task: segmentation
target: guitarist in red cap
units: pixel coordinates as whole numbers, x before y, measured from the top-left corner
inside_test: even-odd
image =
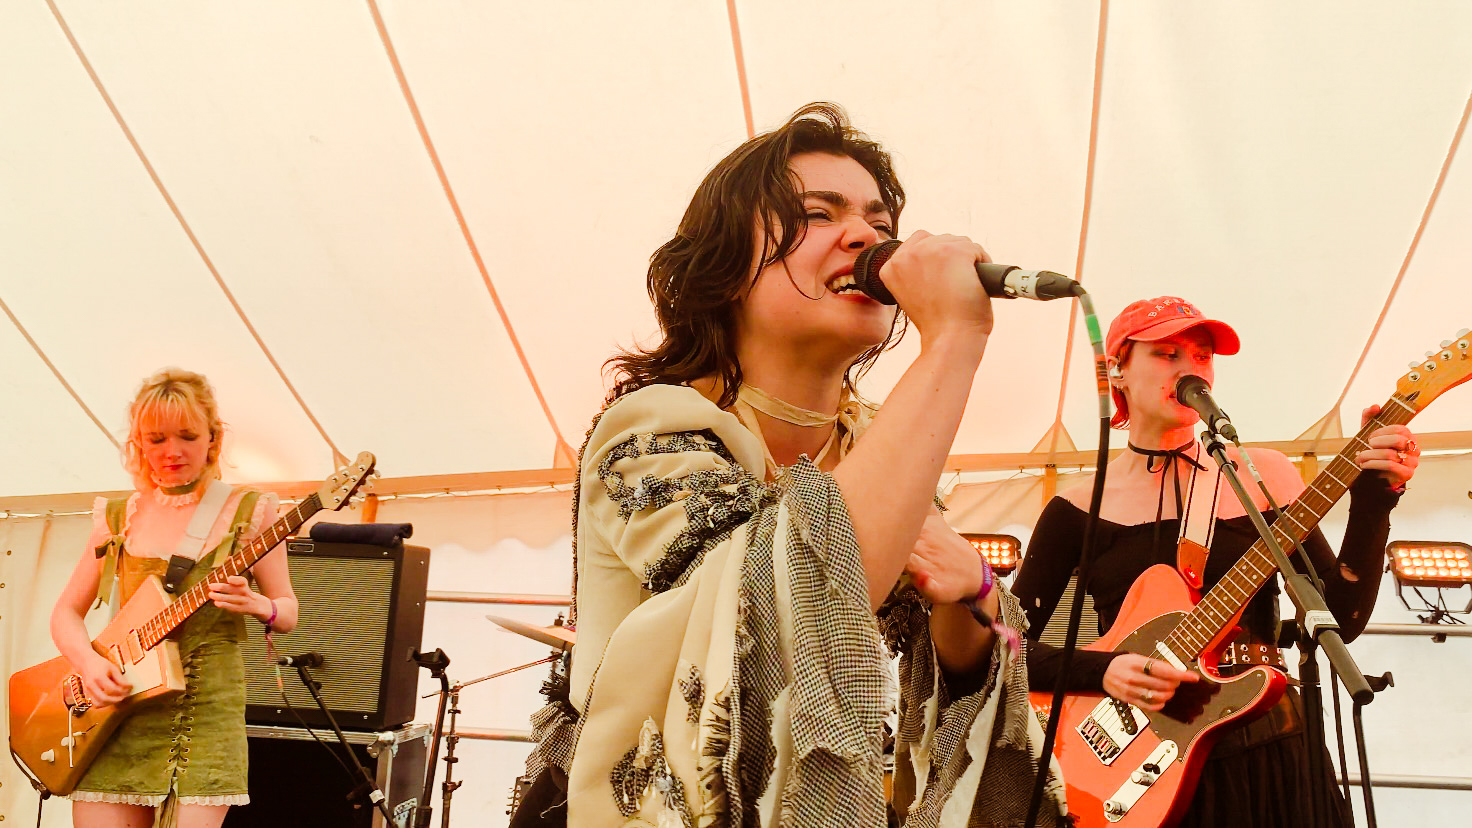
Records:
[[[1174,397],[1178,380],[1189,373],[1213,381],[1215,356],[1237,354],[1240,338],[1228,324],[1206,317],[1192,304],[1174,296],[1131,303],[1111,324],[1106,345],[1115,411],[1112,426],[1128,429],[1128,449],[1109,462],[1087,591],[1094,600],[1102,631],[1113,625],[1133,584],[1151,565],[1164,564],[1196,571],[1180,573],[1187,582],[1200,578],[1206,591],[1241,558],[1258,537],[1236,497],[1224,487],[1214,490],[1217,468],[1196,437],[1199,415]],[[1301,698],[1291,689],[1260,718],[1225,734],[1210,753],[1181,825],[1241,828],[1348,824],[1346,807],[1330,779],[1309,779],[1306,743]],[[1403,424],[1376,429],[1353,461],[1365,472],[1352,484],[1346,535],[1337,556],[1317,529],[1303,543],[1325,587],[1326,598],[1348,642],[1362,632],[1377,597],[1391,511],[1416,468],[1419,454],[1413,435]],[[1040,517],[1013,589],[1028,614],[1029,636],[1035,639],[1047,624],[1079,560],[1092,486],[1085,481],[1053,498]],[[1101,693],[1145,711],[1161,711],[1183,683],[1201,681],[1197,674],[1143,654],[1076,651],[1067,680],[1070,692]],[[1230,644],[1235,664],[1221,668],[1223,675],[1265,664],[1282,666],[1278,648],[1278,581],[1272,575],[1241,612],[1241,637]],[[1248,452],[1278,504],[1285,507],[1305,489],[1297,468],[1280,452],[1255,447]],[[1030,685],[1036,690],[1051,689],[1057,680],[1061,652],[1034,641],[1029,666]],[[1205,529],[1205,561],[1178,562],[1178,542],[1188,533],[1184,529]],[[1312,814],[1315,785],[1329,788],[1333,813]],[[1249,481],[1258,508],[1272,521],[1271,507]],[[1064,775],[1072,787],[1076,769],[1065,764]],[[1365,410],[1366,423],[1380,409]]]

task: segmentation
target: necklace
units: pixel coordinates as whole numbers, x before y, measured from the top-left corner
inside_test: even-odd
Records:
[[[750,385],[741,385],[733,412],[745,427],[756,435],[762,446],[768,480],[777,481],[783,476],[785,469],[775,461],[767,445],[755,412],[759,411],[775,419],[805,428],[815,428],[836,424],[828,439],[811,462],[818,466],[835,449],[840,457],[852,446],[858,407],[851,399],[841,403],[838,413],[828,415],[795,406]]]
[[[1186,452],[1197,445],[1194,439],[1174,449],[1164,450],[1145,449],[1128,442],[1127,447],[1134,452],[1147,457],[1147,472],[1152,473],[1165,470],[1174,465],[1175,461],[1179,460],[1193,466],[1198,470],[1205,470],[1205,466],[1199,463],[1196,458]],[[1157,458],[1163,458],[1159,468],[1154,468],[1153,464]]]
[[[161,505],[176,508],[181,508],[198,503],[202,497],[205,489],[204,478],[200,477],[189,483],[178,486],[170,487],[159,485],[153,490],[152,495],[155,501]]]
[[[1183,521],[1182,465],[1190,466],[1189,479],[1193,486],[1197,471],[1205,471],[1205,467],[1186,451],[1198,445],[1194,439],[1174,449],[1164,450],[1143,449],[1131,443],[1127,443],[1129,450],[1147,457],[1146,471],[1151,474],[1161,472],[1161,477],[1151,547],[1152,554],[1158,554],[1162,532],[1161,527],[1166,488],[1166,472],[1170,471],[1175,500],[1177,518]],[[1157,468],[1152,467],[1158,458],[1161,465]]]
[[[829,415],[796,406],[779,399],[756,387],[743,384],[738,391],[738,399],[754,409],[778,420],[802,427],[815,428],[831,424],[837,421],[838,413]]]

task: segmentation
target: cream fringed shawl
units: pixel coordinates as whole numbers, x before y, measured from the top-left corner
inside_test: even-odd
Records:
[[[805,460],[791,467],[776,486],[748,471],[763,469],[763,446],[738,420],[686,386],[649,386],[619,399],[596,420],[583,452],[576,500],[577,640],[569,692],[577,717],[576,747],[570,764],[568,824],[585,828],[626,825],[687,826],[884,826],[882,725],[894,692],[878,622],[869,608],[864,572],[845,503],[833,479]],[[917,733],[925,802],[945,803],[955,785],[980,771],[998,716],[998,682],[1012,682],[1015,671],[1002,666],[963,704],[947,704],[913,599],[905,623],[886,623],[892,643],[919,654],[903,662],[910,728]],[[1002,738],[1013,740],[1028,727],[1007,704]],[[567,752],[544,741],[539,753],[556,762]],[[568,735],[571,721],[552,728],[544,718],[538,732]],[[969,811],[974,789],[946,811]]]

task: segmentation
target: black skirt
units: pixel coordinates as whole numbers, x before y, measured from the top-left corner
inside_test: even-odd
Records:
[[[1322,775],[1316,784],[1310,773],[1309,749],[1303,725],[1304,715],[1302,698],[1291,686],[1279,701],[1265,716],[1221,739],[1206,762],[1192,804],[1180,824],[1184,828],[1337,828],[1350,825],[1349,810],[1334,780],[1332,759],[1321,745]],[[1315,802],[1327,803],[1316,808]]]

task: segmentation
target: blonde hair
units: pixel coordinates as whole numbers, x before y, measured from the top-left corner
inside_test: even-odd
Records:
[[[204,375],[169,366],[144,380],[129,408],[129,433],[123,449],[124,466],[140,491],[156,488],[141,445],[141,430],[145,422],[166,419],[193,421],[205,427],[211,442],[201,478],[220,478],[219,462],[224,433],[224,424],[219,415],[213,389]]]

